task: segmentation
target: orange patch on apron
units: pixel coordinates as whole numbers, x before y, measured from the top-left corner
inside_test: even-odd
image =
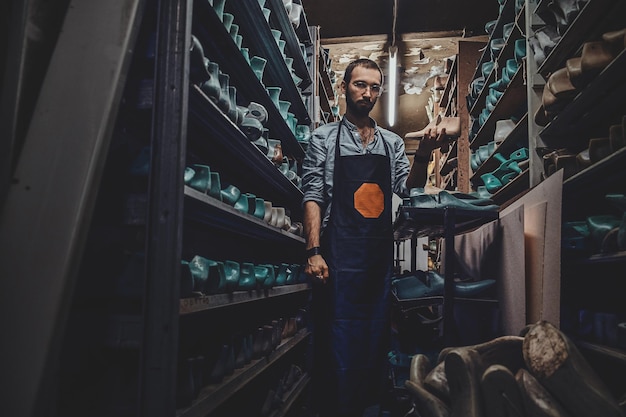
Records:
[[[354,207],[364,218],[378,218],[384,210],[384,194],[378,184],[374,183],[364,183],[354,192]]]

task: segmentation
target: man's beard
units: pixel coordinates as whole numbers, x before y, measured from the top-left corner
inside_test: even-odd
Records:
[[[356,116],[368,116],[374,105],[376,101],[369,101],[370,106],[366,106],[362,104],[358,104],[351,98],[349,94],[346,94],[346,106],[349,111]]]

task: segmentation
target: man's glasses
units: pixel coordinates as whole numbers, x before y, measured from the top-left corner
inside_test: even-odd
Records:
[[[366,91],[368,87],[369,87],[372,93],[375,94],[380,94],[382,91],[382,86],[377,84],[370,85],[365,82],[361,81],[356,81],[351,84],[356,88],[356,89],[362,92]]]

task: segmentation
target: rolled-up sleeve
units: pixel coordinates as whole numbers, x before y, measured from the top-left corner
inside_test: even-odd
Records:
[[[302,190],[304,195],[303,200],[303,204],[309,201],[314,201],[323,206],[325,202],[324,197],[324,172],[327,154],[326,135],[322,136],[314,131],[309,141],[302,168]]]
[[[410,168],[410,164],[405,152],[405,146],[404,141],[401,139],[395,142],[395,171],[393,189],[395,193],[401,197],[408,197],[409,194],[406,183]]]

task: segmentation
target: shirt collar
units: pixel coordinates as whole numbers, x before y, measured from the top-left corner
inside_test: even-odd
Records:
[[[357,129],[356,125],[349,121],[347,118],[343,117],[342,119],[345,123],[348,128],[353,131],[357,131]],[[378,131],[378,127],[376,121],[372,118],[370,116],[369,120],[371,121],[376,133]]]

